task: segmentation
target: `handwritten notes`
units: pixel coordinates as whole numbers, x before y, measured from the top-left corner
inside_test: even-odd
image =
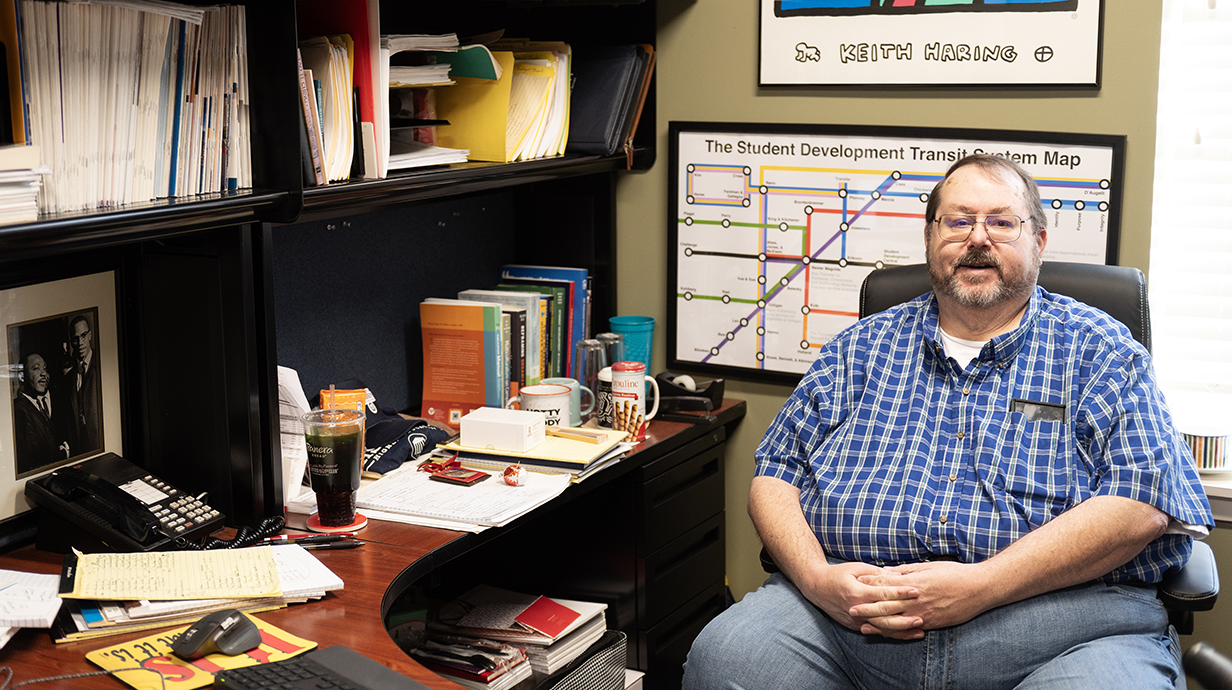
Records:
[[[7,570],[0,570],[0,626],[9,627],[49,627],[59,610],[61,602],[57,594],[59,577],[55,575],[46,575]]]
[[[106,600],[156,599],[166,600],[270,597],[281,593],[279,574],[270,547],[227,550],[139,553],[102,553],[81,555],[77,563],[72,592],[61,596],[67,598]]]

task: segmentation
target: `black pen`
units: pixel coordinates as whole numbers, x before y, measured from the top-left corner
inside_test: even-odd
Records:
[[[341,540],[349,536],[340,534],[318,534],[314,535],[294,536],[283,535],[266,539],[259,543],[259,545],[300,544],[314,544],[327,543]]]
[[[351,540],[353,541],[339,541],[317,544],[311,544],[303,545],[302,548],[309,550],[322,550],[345,549],[356,548],[365,545],[365,542]]]

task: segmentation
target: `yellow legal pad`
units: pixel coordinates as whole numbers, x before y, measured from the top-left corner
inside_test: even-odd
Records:
[[[173,600],[270,597],[281,594],[280,577],[269,546],[253,548],[171,552],[78,554],[76,566],[66,565],[62,580],[60,597],[65,598],[101,600]],[[64,580],[72,578],[71,592]]]

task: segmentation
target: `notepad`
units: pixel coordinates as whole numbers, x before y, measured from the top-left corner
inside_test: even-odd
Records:
[[[71,554],[67,556],[61,579],[60,597],[109,601],[142,599],[175,600],[187,599],[271,597],[282,593],[279,574],[270,546],[254,548],[175,552]]]

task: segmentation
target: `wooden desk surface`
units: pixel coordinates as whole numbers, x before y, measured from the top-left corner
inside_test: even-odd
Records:
[[[390,638],[384,625],[382,612],[387,595],[391,598],[401,593],[391,588],[391,583],[406,581],[406,571],[434,550],[481,535],[372,520],[362,534],[366,547],[339,551],[318,551],[313,553],[342,579],[346,587],[318,600],[256,615],[260,618],[305,639],[317,641],[320,647],[346,645],[436,690],[458,690],[462,687],[446,680],[411,660]],[[46,629],[22,629],[0,652],[0,666],[12,667],[15,682],[66,674],[94,672],[100,670],[84,658],[86,653],[154,633],[147,631],[73,643],[53,644]],[[26,547],[0,557],[0,568],[30,572],[59,573],[63,556]],[[697,436],[686,432],[695,426],[672,422],[652,421],[648,438],[638,449],[638,454],[669,450]],[[130,687],[109,675],[38,684],[40,688],[111,689]],[[567,492],[597,484],[614,475],[628,471],[640,463],[622,463],[603,471]],[[721,424],[743,416],[744,402],[727,399],[720,413]]]

